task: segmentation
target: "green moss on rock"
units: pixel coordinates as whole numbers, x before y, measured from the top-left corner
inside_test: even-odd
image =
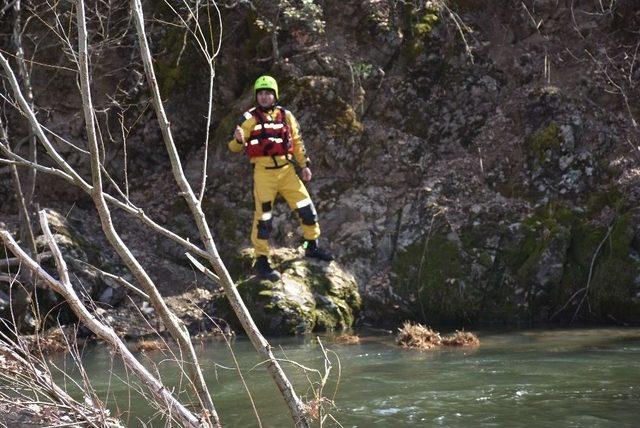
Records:
[[[536,132],[528,137],[525,142],[528,151],[530,155],[539,162],[542,163],[547,159],[547,153],[549,150],[554,151],[559,150],[563,140],[562,140],[560,127],[555,122],[551,122],[547,127]]]
[[[413,319],[435,324],[448,323],[542,322],[571,320],[588,286],[588,294],[580,310],[578,319],[585,321],[610,322],[614,320],[631,323],[640,321],[640,303],[637,280],[640,275],[640,262],[634,258],[634,210],[614,211],[610,209],[585,215],[586,211],[551,202],[507,229],[490,222],[458,231],[458,240],[449,229],[434,231],[428,241],[423,237],[397,254],[392,266],[392,288],[410,307]],[[608,201],[602,207],[621,206],[615,193],[608,193],[593,199]],[[602,225],[602,214],[615,215],[610,225]],[[494,238],[500,236],[497,249],[485,248],[489,240],[497,244]]]
[[[419,55],[424,52],[426,44],[425,43],[428,36],[439,20],[438,10],[434,8],[419,8],[410,3],[405,3],[402,8],[402,25],[401,29],[405,40],[405,45],[401,56],[408,62],[413,61]]]
[[[354,134],[359,135],[363,133],[364,127],[360,121],[355,110],[349,103],[339,96],[340,92],[336,79],[322,76],[305,76],[288,85],[282,85],[283,89],[283,98],[292,98],[296,97],[304,101],[305,105],[313,106],[315,111],[320,115],[318,122],[323,124],[325,131],[328,135],[344,137],[345,135]]]
[[[576,225],[570,250],[570,261],[567,272],[563,280],[565,292],[562,297],[568,299],[568,294],[584,288],[586,293],[588,285],[588,306],[580,309],[590,312],[588,317],[600,321],[610,321],[610,316],[621,321],[630,322],[637,319],[640,312],[640,302],[635,298],[634,279],[640,273],[638,265],[631,257],[633,234],[631,229],[632,213],[627,213],[618,217],[609,228],[603,226],[597,227],[581,222]],[[572,309],[577,310],[575,306],[571,304]]]
[[[588,295],[581,310],[590,312],[584,319],[610,321],[609,316],[629,321],[637,319],[640,307],[634,296],[634,278],[640,273],[638,264],[630,256],[632,248],[631,213],[619,215],[611,226],[611,230],[590,220],[584,213],[551,204],[533,214],[522,223],[520,239],[501,249],[500,257],[509,272],[513,272],[517,286],[524,290],[525,300],[520,302],[519,318],[528,321],[546,321],[572,318],[588,286]],[[556,272],[561,276],[543,275],[549,264],[556,264]],[[609,200],[608,195],[595,198]],[[547,283],[541,283],[541,279],[546,279]]]
[[[275,283],[259,280],[253,276],[237,283],[238,290],[259,328],[267,334],[293,334],[313,331],[344,330],[352,327],[361,305],[361,301],[354,278],[339,268],[335,263],[324,265],[302,259],[296,250],[275,250],[272,262],[283,274],[283,280]],[[220,297],[216,303],[219,316],[234,323],[236,328],[240,328],[225,297]],[[244,257],[250,257],[247,252]]]
[[[188,42],[183,53],[184,31],[177,27],[169,27],[164,36],[159,43],[162,54],[156,56],[155,68],[156,78],[163,98],[168,97],[176,92],[184,89],[193,79],[193,73],[195,68],[191,45]]]
[[[586,214],[588,217],[592,217],[598,214],[603,209],[607,207],[616,211],[619,212],[626,208],[630,208],[625,206],[626,199],[619,189],[613,187],[613,188],[595,193],[592,193],[587,200],[586,205]]]
[[[212,140],[215,147],[223,146],[226,151],[226,144],[230,141],[233,134],[235,128],[238,123],[238,119],[240,114],[236,112],[231,112],[221,119],[216,128]]]
[[[461,248],[454,242],[448,238],[446,233],[440,231],[418,241],[397,254],[393,262],[392,269],[394,278],[393,285],[394,290],[407,300],[416,318],[433,324],[465,322],[475,318],[477,314],[478,295],[472,291],[473,287],[470,280],[469,265],[464,259]]]

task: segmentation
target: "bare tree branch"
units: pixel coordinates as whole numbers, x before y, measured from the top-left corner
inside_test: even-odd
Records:
[[[30,204],[23,191],[21,182],[17,167],[15,165],[11,165],[11,170],[21,221],[21,234],[22,240],[28,244],[29,251],[33,254],[37,253],[34,233],[32,226],[29,206]],[[11,153],[10,147],[8,142],[7,131],[0,117],[0,146],[9,153]]]
[[[11,267],[18,266],[20,263],[20,259],[16,258],[5,258],[0,260],[0,269],[7,269]],[[35,257],[39,264],[50,259],[52,255],[50,252],[42,252]]]
[[[38,138],[45,148],[47,152],[63,171],[67,176],[63,177],[78,187],[86,193],[91,195],[93,191],[93,187],[82,178],[62,157],[53,146],[44,131],[45,129],[38,121],[33,111],[25,100],[14,74],[8,62],[0,51],[0,65],[4,69],[20,108],[23,113],[27,118],[34,129]],[[157,232],[184,247],[189,251],[202,257],[206,257],[207,253],[192,243],[158,224],[146,215],[142,209],[136,206],[129,200],[122,201],[106,193],[103,195],[108,202],[128,213],[133,215]]]
[[[207,259],[220,279],[226,295],[235,313],[257,352],[268,361],[267,368],[283,396],[288,406],[295,424],[299,427],[309,427],[305,410],[302,403],[272,352],[269,344],[259,331],[234,285],[229,273],[219,255],[200,203],[188,182],[185,176],[161,98],[145,30],[142,6],[140,0],[131,0],[131,6],[137,30],[140,49],[149,88],[152,94],[153,103],[164,141],[170,159],[174,177],[194,218],[207,253]]]
[[[96,136],[93,108],[90,89],[87,47],[87,39],[83,0],[77,0],[77,21],[78,31],[80,84],[83,103],[83,108],[89,146],[91,154],[91,165],[93,188],[91,193],[101,221],[103,229],[110,243],[148,294],[152,304],[181,349],[191,363],[190,368],[195,378],[195,386],[196,392],[205,410],[204,414],[205,420],[210,420],[211,425],[219,426],[219,420],[199,365],[188,331],[184,325],[170,310],[149,276],[121,239],[113,225],[109,209],[102,191],[102,181],[98,142]]]
[[[200,428],[206,426],[192,413],[172,396],[170,392],[139,362],[135,358],[113,330],[97,320],[96,316],[90,313],[77,296],[70,282],[66,265],[49,229],[45,212],[41,210],[40,215],[41,226],[51,250],[56,260],[60,281],[53,278],[21,249],[6,230],[0,230],[0,238],[11,252],[20,259],[25,267],[33,272],[42,280],[65,299],[78,318],[93,332],[110,346],[115,353],[121,355],[125,364],[149,390],[154,398],[162,407],[167,409],[171,417],[174,417],[187,427]]]
[[[18,68],[27,97],[27,101],[33,109],[33,94],[30,75],[25,61],[22,40],[22,19],[21,1],[17,0],[14,4],[14,19],[12,40],[16,54]],[[27,207],[31,206],[35,191],[36,179],[36,169],[30,169],[27,173],[27,178],[25,182],[25,200]],[[37,149],[35,133],[32,132],[29,138],[29,158],[32,162],[37,163]],[[31,223],[31,214],[29,218]]]

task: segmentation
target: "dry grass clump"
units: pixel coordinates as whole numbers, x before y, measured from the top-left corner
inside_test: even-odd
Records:
[[[302,405],[303,408],[308,417],[313,421],[319,420],[321,416],[324,407],[328,405],[334,405],[333,401],[325,397],[321,397],[319,398],[315,398],[307,402],[303,402]]]
[[[399,331],[396,337],[396,343],[402,347],[405,348],[430,349],[441,345],[443,343],[439,333],[421,324],[414,324],[407,320]]]
[[[77,333],[73,327],[55,327],[45,332],[22,337],[26,345],[29,352],[46,355],[69,352],[69,347],[73,345],[77,340]]]
[[[476,346],[480,345],[480,342],[476,335],[470,332],[460,331],[456,331],[455,333],[445,337],[442,340],[442,344],[445,346]]]
[[[346,334],[341,334],[334,338],[335,343],[351,345],[349,344],[359,344],[360,340],[359,336],[345,333]]]
[[[424,350],[442,346],[453,346],[457,347],[470,346],[478,346],[480,342],[476,335],[470,332],[461,331],[457,331],[453,334],[443,337],[437,332],[428,327],[418,323],[415,324],[407,320],[399,331],[396,337],[396,343],[403,348],[420,349]]]
[[[47,355],[59,353],[65,353],[69,351],[69,347],[62,337],[57,335],[50,336],[46,336],[37,341],[31,342],[32,348],[31,347],[32,352],[37,350],[42,352],[43,354]]]
[[[149,352],[163,350],[165,347],[162,342],[158,340],[154,340],[142,339],[136,343],[134,348],[136,352]]]

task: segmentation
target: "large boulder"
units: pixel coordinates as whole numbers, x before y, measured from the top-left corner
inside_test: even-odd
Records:
[[[290,334],[314,331],[343,330],[352,327],[361,305],[361,301],[355,278],[343,269],[337,262],[325,263],[306,259],[300,250],[278,249],[272,252],[272,265],[283,273],[281,281],[275,282],[260,280],[256,276],[240,279],[236,285],[238,290],[258,327],[264,334]],[[216,302],[217,316],[230,321],[237,328],[241,328],[226,298],[222,295]],[[249,260],[250,256],[248,252],[243,252],[245,259]]]
[[[101,246],[83,228],[82,222],[71,220],[55,210],[48,209],[46,213],[48,222],[54,239],[58,246],[67,265],[71,282],[76,293],[82,298],[90,298],[98,304],[108,307],[117,305],[124,297],[126,293],[120,284],[110,277],[105,275],[104,270],[111,273],[120,274],[113,266],[109,266],[101,254]],[[64,302],[62,297],[52,291],[37,292],[38,307],[42,315],[46,314],[50,315],[45,322],[55,323],[59,321],[63,323],[75,320],[75,316]],[[58,273],[53,258],[47,258],[41,264],[54,278],[58,278]],[[36,244],[39,253],[49,251],[49,247],[43,235],[36,237]],[[30,315],[26,317],[31,320]]]

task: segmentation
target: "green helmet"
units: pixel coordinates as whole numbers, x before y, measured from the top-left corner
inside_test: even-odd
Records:
[[[258,78],[255,82],[254,87],[254,97],[259,90],[265,89],[274,91],[276,100],[279,98],[278,85],[276,81],[273,77],[267,75],[263,75]]]

